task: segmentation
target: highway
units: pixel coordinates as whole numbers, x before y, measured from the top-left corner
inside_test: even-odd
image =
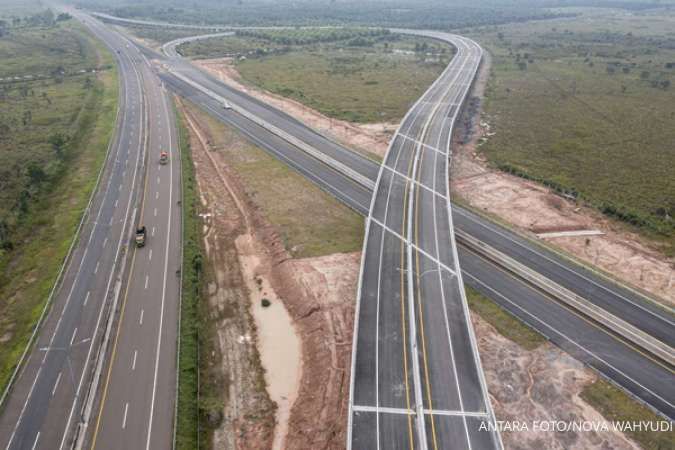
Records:
[[[167,86],[189,98],[221,120],[242,130],[245,135],[360,213],[369,216],[368,241],[362,268],[361,304],[375,305],[376,322],[360,313],[356,340],[369,333],[378,350],[359,370],[361,403],[350,403],[355,419],[350,441],[356,449],[373,442],[383,448],[420,446],[445,448],[447,442],[481,448],[500,446],[497,434],[475,432],[481,420],[493,420],[480,371],[459,276],[577,358],[669,418],[675,418],[673,370],[634,349],[625,342],[471,252],[452,243],[451,221],[531,266],[610,309],[672,344],[672,314],[632,291],[623,288],[465,210],[454,208],[450,216],[447,176],[448,121],[456,114],[476,58],[454,58],[444,75],[406,117],[381,169],[379,165],[329,140],[277,110],[225,86],[180,59],[161,62],[252,111],[378,184],[374,192],[245,118],[167,72],[160,74]],[[173,114],[166,93],[142,52],[121,35],[74,11],[115,53],[120,69],[120,108],[116,134],[78,240],[36,342],[5,401],[0,419],[0,446],[7,448],[65,448],[71,445],[78,429],[88,445],[98,448],[171,448],[176,372],[175,361],[180,281],[180,171]],[[140,251],[129,245],[134,224],[143,222],[149,229],[148,245]],[[160,149],[171,152],[170,163],[160,167],[155,161]],[[100,374],[99,397],[89,397],[89,383]],[[100,359],[98,348],[110,329],[106,358]],[[111,308],[119,321],[107,323]],[[463,40],[469,55],[472,42]]]
[[[675,317],[672,309],[658,304],[635,291],[619,285],[599,274],[572,262],[565,258],[462,207],[454,206],[452,210],[452,218],[457,228],[486,243],[542,274],[564,287],[586,298],[592,302],[671,346],[675,346]],[[182,38],[165,44],[164,49],[171,57],[171,62],[166,64],[175,72],[190,79],[280,128],[321,151],[335,160],[353,169],[374,183],[377,179],[379,164],[326,138],[288,115],[246,94],[227,86],[177,56],[175,46],[191,38]],[[163,74],[164,79],[169,80],[172,86],[186,96],[195,95],[198,103],[208,104],[212,113],[222,108],[217,102],[168,74]],[[391,31],[425,35],[423,30],[397,30]],[[359,203],[357,210],[361,213],[363,203]],[[433,33],[426,35],[434,38]]]
[[[454,35],[444,35],[457,49],[456,55],[443,73],[406,115],[393,138],[379,174],[366,226],[366,235],[357,302],[357,322],[355,328],[352,368],[348,448],[501,448],[498,432],[481,431],[481,425],[494,422],[468,311],[452,230],[448,189],[448,159],[452,127],[481,60],[482,50],[472,41]]]
[[[167,95],[141,53],[126,39],[73,9],[72,14],[84,21],[94,34],[108,46],[116,57],[119,70],[120,96],[116,129],[98,185],[85,216],[80,234],[38,336],[4,403],[0,420],[0,447],[10,449],[64,449],[83,442],[74,441],[84,436],[92,416],[99,434],[96,448],[170,448],[172,439],[174,397],[175,383],[176,332],[180,282],[175,271],[180,267],[181,235],[180,209],[175,203],[180,197],[180,162],[175,145],[174,119]],[[109,395],[102,402],[96,401],[94,382],[109,370],[101,349],[111,349],[106,343],[118,348],[109,367],[114,377],[104,377]],[[149,229],[148,245],[137,251],[131,240],[136,223],[144,223]],[[160,167],[157,159],[160,148],[171,152],[170,164]]]
[[[602,375],[666,417],[674,418],[675,393],[671,383],[662,382],[673,378],[673,368],[642,353],[598,324],[592,322],[559,304],[555,300],[508,274],[484,259],[460,246],[459,259],[466,283],[477,289],[553,342],[596,370]],[[672,311],[656,304],[639,293],[624,287],[545,248],[534,242],[461,207],[452,207],[452,217],[456,228],[482,240],[529,267],[547,275],[554,281],[598,305],[602,305],[620,317],[670,344],[674,335],[672,328]],[[343,175],[320,164],[303,152],[294,149],[291,167],[306,175],[328,192],[341,191],[335,196],[360,213],[370,208],[364,202],[363,187],[354,182],[346,183]],[[260,128],[252,139],[241,125],[242,118],[235,113],[224,110],[220,102],[165,73],[165,79],[174,78],[171,87],[223,121],[242,130],[256,143],[288,163],[287,143],[268,145],[276,136]],[[238,101],[248,109],[249,96],[234,92],[211,78],[208,88],[232,102]],[[350,153],[350,157],[360,157],[342,146],[342,152],[330,152],[332,156],[349,165],[349,159],[341,159],[343,153]],[[376,163],[361,157],[364,164],[378,167]],[[282,116],[286,114],[268,106],[268,110]],[[372,178],[372,169],[361,174]],[[304,133],[294,133],[298,137],[304,140]],[[316,149],[323,150],[323,145],[319,143]],[[305,167],[314,167],[308,174]]]
[[[134,56],[136,70],[142,71],[149,129],[147,137],[147,164],[144,182],[143,196],[140,200],[138,223],[146,226],[148,243],[145,247],[133,251],[130,264],[130,273],[121,296],[119,322],[111,344],[110,362],[102,379],[100,400],[93,414],[89,433],[91,448],[101,449],[126,448],[162,449],[171,448],[173,441],[174,407],[176,379],[176,359],[180,294],[181,242],[181,178],[180,159],[174,112],[169,96],[148,62],[135,45],[127,43]],[[117,33],[109,32],[100,36],[109,45],[126,40]],[[160,151],[166,151],[170,156],[165,166],[158,163]]]

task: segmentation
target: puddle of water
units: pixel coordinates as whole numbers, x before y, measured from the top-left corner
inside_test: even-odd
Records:
[[[271,287],[268,280],[263,277],[258,277],[259,283],[254,278],[255,269],[258,264],[258,258],[254,255],[245,255],[240,252],[240,259],[245,278],[251,295],[251,311],[257,328],[258,340],[258,348],[261,358],[261,362],[265,370],[265,379],[270,397],[278,406],[276,414],[277,426],[275,430],[273,449],[282,449],[288,426],[291,408],[295,400],[298,390],[301,372],[301,344],[291,318],[283,304]],[[267,308],[260,305],[263,298],[267,299],[272,303]]]

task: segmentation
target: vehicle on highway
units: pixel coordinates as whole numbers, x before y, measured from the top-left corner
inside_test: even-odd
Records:
[[[223,108],[227,110],[231,110],[232,108],[231,104],[229,102],[225,101],[223,104]]]
[[[160,154],[159,163],[163,165],[167,163],[168,161],[168,153],[164,151],[163,150]]]
[[[144,226],[140,226],[142,227],[137,227],[135,237],[136,247],[140,248],[145,246],[146,238],[146,227]]]

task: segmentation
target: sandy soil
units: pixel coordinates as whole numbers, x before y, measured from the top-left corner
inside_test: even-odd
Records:
[[[496,216],[535,238],[537,233],[567,230],[601,230],[603,234],[591,236],[561,237],[544,238],[546,242],[607,273],[658,298],[671,306],[675,305],[675,261],[664,256],[642,238],[590,208],[580,206],[555,194],[544,186],[489,168],[485,161],[477,152],[481,139],[489,139],[490,125],[484,118],[475,124],[471,141],[463,145],[455,141],[451,173],[451,186],[453,193],[474,207]],[[489,72],[489,58],[482,68],[473,92],[474,96],[482,97]]]
[[[247,196],[241,183],[209,144],[212,140],[207,131],[188,113],[195,166],[204,204],[208,209],[204,230],[207,253],[217,274],[234,270],[238,273],[235,282],[218,275],[213,286],[209,286],[210,305],[215,315],[229,318],[218,329],[220,349],[224,355],[221,371],[230,379],[222,426],[214,432],[214,448],[258,449],[271,448],[303,449],[340,448],[344,447],[354,301],[360,254],[339,254],[307,259],[293,259],[284,248],[278,233],[266,220],[252,199]],[[278,350],[283,358],[271,363],[265,360],[264,339],[269,329],[258,328],[269,325],[251,319],[252,302],[258,302],[263,296],[275,303],[282,302],[292,319],[301,344],[301,361],[296,361],[286,347]],[[257,354],[248,354],[257,347],[261,349],[263,368],[275,377],[275,384],[267,377],[266,389],[276,401],[277,408],[269,408],[269,397],[256,391],[256,382],[262,374],[255,365]],[[232,287],[234,283],[238,296],[235,309],[221,292]],[[272,333],[282,333],[278,322],[271,325]],[[286,362],[285,373],[279,376],[280,361]],[[245,319],[233,323],[234,314]]]
[[[603,416],[578,396],[586,384],[596,382],[596,374],[565,353],[550,344],[544,344],[533,351],[528,351],[497,333],[493,327],[474,314],[472,320],[478,341],[478,345],[492,403],[497,419],[504,421],[533,423],[533,421],[604,421]],[[506,449],[529,449],[538,448],[567,450],[618,449],[639,449],[637,445],[619,432],[534,432],[531,425],[528,432],[502,432],[502,438]]]
[[[238,251],[235,245],[235,239],[247,230],[247,218],[241,214],[237,197],[232,195],[231,186],[222,182],[209,157],[208,145],[195,122],[188,116],[191,127],[190,141],[202,205],[205,211],[202,215],[204,221],[203,238],[211,281],[208,286],[209,309],[216,328],[217,350],[210,361],[215,379],[222,378],[224,406],[220,424],[214,419],[210,425],[215,428],[213,435],[213,447],[219,449],[268,448],[272,445],[275,417],[275,407],[261,381],[263,375],[257,345],[257,331],[250,313],[250,299],[243,270],[238,261]]]
[[[301,343],[294,324],[280,297],[270,282],[269,278],[270,268],[260,258],[261,253],[259,246],[252,234],[246,233],[237,237],[236,242],[239,260],[250,295],[252,313],[258,333],[258,347],[265,372],[265,379],[268,393],[277,406],[276,415],[276,424],[272,450],[283,450],[292,406],[296,400],[301,372]],[[261,306],[264,299],[272,303],[266,307]]]
[[[387,123],[363,124],[357,124],[330,118],[296,101],[254,88],[244,82],[234,66],[231,58],[216,58],[218,59],[195,60],[194,64],[202,68],[221,80],[222,82],[240,90],[280,109],[328,137],[347,146],[366,154],[372,154],[383,157],[388,147],[390,139],[396,129],[397,124]]]

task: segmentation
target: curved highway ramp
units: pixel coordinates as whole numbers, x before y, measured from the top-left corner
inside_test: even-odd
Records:
[[[428,32],[428,36],[450,42],[457,48],[457,54],[442,74],[406,115],[393,139],[380,171],[366,224],[366,237],[361,268],[353,351],[348,438],[347,447],[355,449],[433,448],[478,449],[501,448],[500,436],[494,429],[494,417],[489,401],[468,311],[458,262],[448,199],[448,159],[453,125],[480,63],[482,50],[475,42],[459,36]]]

